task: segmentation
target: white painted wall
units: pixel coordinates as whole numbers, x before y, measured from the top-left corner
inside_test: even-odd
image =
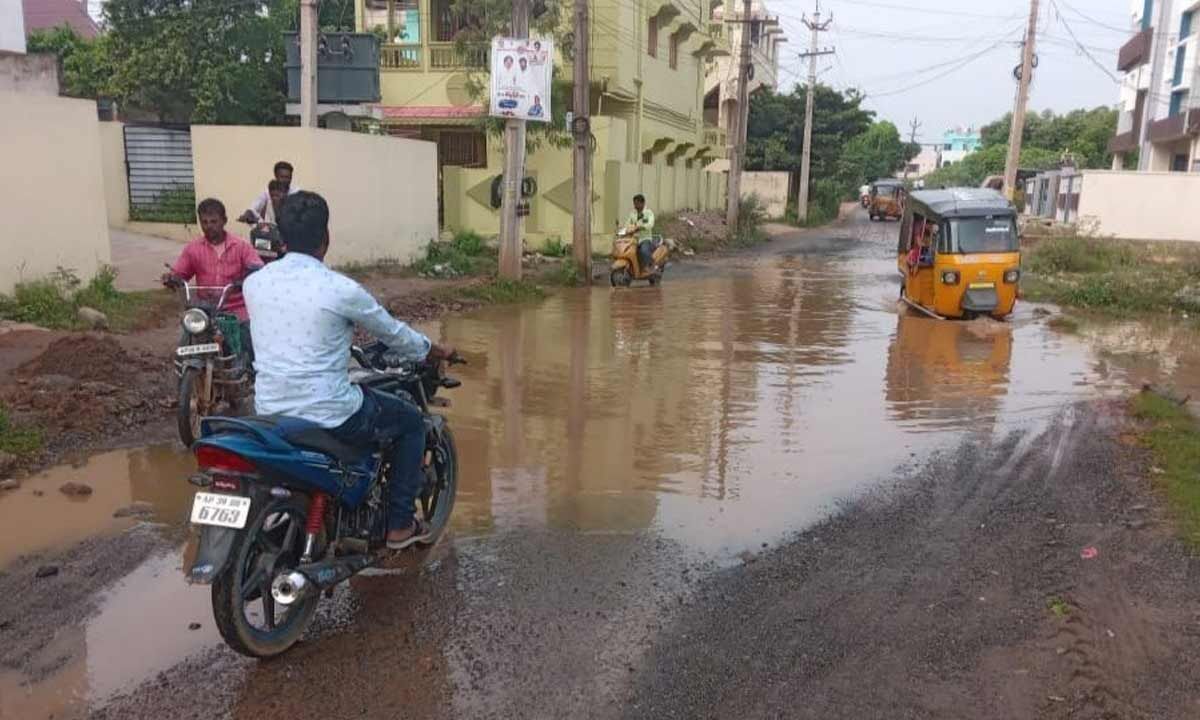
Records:
[[[1189,241],[1200,242],[1200,226],[1186,209],[1200,206],[1200,174],[1190,173],[1089,171],[1083,171],[1083,183],[1080,197],[1079,216],[1082,223],[1096,223],[1101,234],[1132,239]]]
[[[26,53],[25,33],[22,0],[0,0],[0,51]]]
[[[788,198],[789,172],[761,172],[747,172],[743,174],[741,191],[743,196],[756,195],[764,205],[769,218],[776,219],[785,217]]]

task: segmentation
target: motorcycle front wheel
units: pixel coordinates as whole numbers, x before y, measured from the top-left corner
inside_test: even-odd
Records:
[[[613,287],[627,287],[631,285],[633,277],[627,265],[614,270],[610,273],[610,281]]]
[[[271,594],[272,581],[278,573],[297,567],[303,549],[308,500],[294,495],[283,499],[270,498],[237,535],[231,550],[231,560],[212,585],[212,604],[215,623],[223,639],[234,650],[249,657],[264,658],[279,655],[291,648],[304,634],[316,610],[321,593],[310,586],[310,592],[290,606],[280,606]]]
[[[448,525],[455,502],[457,490],[458,464],[457,451],[453,435],[448,427],[443,427],[440,444],[434,451],[432,480],[418,499],[418,504],[424,519],[430,529],[429,538],[421,544],[430,546],[436,543]]]
[[[180,377],[177,413],[177,425],[179,437],[185,447],[190,447],[200,435],[200,420],[206,413],[211,404],[209,398],[205,398],[200,368],[191,367],[185,369]]]

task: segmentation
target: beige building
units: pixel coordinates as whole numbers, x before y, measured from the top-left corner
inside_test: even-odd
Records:
[[[750,94],[765,89],[775,90],[778,85],[778,65],[780,46],[788,41],[777,18],[770,15],[764,3],[758,0],[752,3],[749,23],[742,16],[743,5],[736,0],[729,0],[728,6],[716,4],[712,11],[712,32],[715,36],[729,39],[729,52],[716,55],[706,63],[704,105],[706,122],[727,132],[732,118],[736,117],[737,103],[740,80],[739,59],[743,42],[750,42],[752,67],[748,89]]]

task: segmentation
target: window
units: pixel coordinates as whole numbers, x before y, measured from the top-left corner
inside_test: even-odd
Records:
[[[1187,53],[1187,44],[1180,44],[1175,51],[1175,60],[1174,71],[1172,79],[1172,86],[1177,87],[1182,83],[1186,57]]]
[[[1171,170],[1173,172],[1187,172],[1188,168],[1188,155],[1184,154],[1177,154],[1173,156]]]
[[[1146,30],[1150,28],[1152,23],[1152,17],[1154,2],[1154,0],[1144,0],[1143,9],[1141,19],[1141,29]]]
[[[750,28],[751,44],[755,46],[759,44],[761,37],[761,22],[753,19],[750,24]]]
[[[434,29],[434,41],[439,42],[452,42],[456,40],[456,36],[463,30],[480,28],[481,24],[478,19],[453,10],[454,0],[431,0],[431,7]]]
[[[951,143],[946,143],[944,147],[944,150],[948,151],[952,151],[953,149],[953,144]]]
[[[1188,10],[1182,14],[1181,18],[1180,35],[1180,42],[1190,36],[1193,16],[1194,11]]]
[[[450,131],[442,131],[437,137],[439,162],[443,166],[456,166],[472,168],[486,167],[487,161],[487,143],[485,134],[480,132]]]
[[[648,19],[648,24],[647,51],[650,57],[657,57],[658,23],[658,18],[655,16]]]
[[[953,219],[949,223],[949,234],[945,241],[948,246],[947,252],[964,254],[981,253],[1012,252],[1018,250],[1018,234],[1013,217],[985,217]]]
[[[671,35],[669,41],[669,67],[672,69],[677,69],[678,65],[678,55],[680,40],[678,35]]]
[[[1180,114],[1183,110],[1184,104],[1188,96],[1188,90],[1180,90],[1172,93],[1170,97],[1169,111],[1168,116],[1173,117]]]

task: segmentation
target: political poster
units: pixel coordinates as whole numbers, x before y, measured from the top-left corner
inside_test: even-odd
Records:
[[[552,73],[553,43],[550,39],[536,37],[525,39],[496,37],[492,40],[491,55],[491,97],[490,112],[492,116],[540,122],[551,122],[550,94]]]

